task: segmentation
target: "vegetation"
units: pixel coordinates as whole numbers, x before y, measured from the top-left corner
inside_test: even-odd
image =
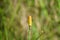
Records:
[[[60,0],[0,0],[0,40],[60,40]],[[30,30],[29,31],[29,26],[27,20],[29,15],[33,16],[32,17],[32,25]]]

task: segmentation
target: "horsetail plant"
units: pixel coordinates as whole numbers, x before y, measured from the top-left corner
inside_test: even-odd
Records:
[[[29,28],[28,35],[28,40],[31,40],[31,35],[32,31],[31,33],[32,21],[32,16],[28,16],[28,24]]]

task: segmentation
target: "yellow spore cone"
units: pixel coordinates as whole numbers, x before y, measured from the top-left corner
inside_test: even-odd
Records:
[[[32,26],[32,16],[28,16],[28,25],[31,26]]]

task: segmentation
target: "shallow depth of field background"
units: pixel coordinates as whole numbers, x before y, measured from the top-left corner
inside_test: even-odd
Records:
[[[0,0],[0,40],[60,40],[60,0]],[[28,21],[27,20],[29,15],[33,16],[32,17],[32,26],[30,32],[29,30]],[[28,33],[31,32],[31,34]]]

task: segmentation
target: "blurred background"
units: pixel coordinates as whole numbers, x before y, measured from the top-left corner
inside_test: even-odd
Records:
[[[0,40],[60,40],[60,0],[0,0]],[[28,21],[27,20],[29,15],[32,16],[32,25],[30,31],[29,28]]]

